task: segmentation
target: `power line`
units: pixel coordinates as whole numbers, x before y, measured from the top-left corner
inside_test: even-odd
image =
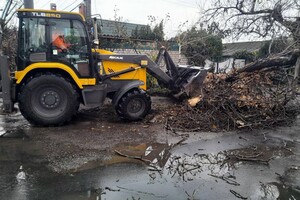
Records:
[[[44,7],[52,1],[51,0],[47,1],[43,6],[40,7],[43,8]]]
[[[69,11],[70,12],[71,12],[76,9],[76,8],[80,6],[80,4],[78,4],[78,5]]]
[[[65,10],[73,5],[78,1],[76,0],[74,1],[69,5],[63,9],[61,10]]]
[[[57,7],[59,10],[63,10],[58,8],[60,8],[65,7],[68,3],[68,1],[61,1],[55,0],[57,1],[56,5],[57,3]]]

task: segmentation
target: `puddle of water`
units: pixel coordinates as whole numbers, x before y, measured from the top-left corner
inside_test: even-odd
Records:
[[[217,136],[204,136],[194,135],[199,140],[190,140],[187,145],[172,147],[172,145],[156,143],[145,143],[135,146],[121,145],[115,148],[117,154],[102,161],[93,160],[84,164],[71,173],[59,174],[48,169],[45,161],[47,156],[42,145],[32,143],[30,140],[19,140],[18,138],[26,138],[27,132],[30,128],[26,129],[26,122],[21,121],[19,115],[13,115],[7,124],[0,115],[0,133],[5,132],[3,136],[17,139],[3,138],[0,148],[0,199],[22,199],[26,200],[37,199],[77,200],[86,199],[152,199],[235,199],[239,198],[258,199],[300,199],[300,166],[299,149],[297,128],[287,129],[280,129],[280,132],[271,132],[252,134],[236,134]],[[16,179],[20,171],[25,173],[25,179]],[[89,126],[91,122],[83,122],[78,125]],[[268,162],[263,163],[256,160],[263,160]],[[53,130],[61,130],[59,127]],[[280,134],[288,134],[281,137]],[[23,166],[22,171],[19,166]]]
[[[1,137],[4,138],[28,138],[26,131],[30,126],[29,124],[18,111],[15,113],[3,115],[0,115],[0,139]]]
[[[297,167],[287,171],[285,163],[291,163],[293,159],[289,154],[280,153],[280,155],[285,155],[287,159],[277,157],[272,160],[269,165],[264,165],[259,163],[247,162],[236,162],[232,163],[228,162],[226,153],[222,152],[216,153],[196,153],[192,155],[174,153],[168,159],[161,170],[155,171],[151,170],[138,159],[129,157],[147,158],[150,165],[155,158],[163,157],[161,152],[166,149],[170,149],[168,144],[143,144],[136,146],[119,147],[115,149],[128,157],[115,156],[115,160],[107,162],[116,163],[122,161],[117,159],[128,159],[122,163],[104,166],[88,170],[73,173],[63,174],[54,173],[50,171],[42,165],[37,165],[29,162],[24,164],[25,160],[20,160],[18,163],[9,161],[0,163],[0,171],[1,175],[0,186],[1,191],[0,198],[17,199],[55,199],[59,200],[104,199],[185,199],[234,199],[238,196],[253,199],[272,199],[278,197],[294,199],[298,199],[300,193],[293,187],[289,183],[291,177],[297,177]],[[26,179],[17,181],[16,176],[19,172],[19,165],[23,165],[23,170],[26,174]],[[230,151],[236,153],[243,153],[247,152],[247,156],[252,155],[244,148]],[[282,183],[274,172],[275,171],[279,172],[285,179]],[[284,164],[278,169],[274,168],[279,163]],[[277,154],[280,149],[271,149]],[[126,163],[129,159],[134,160],[134,162]]]
[[[26,133],[26,130],[21,128],[19,128],[12,130],[7,130],[9,131],[4,130],[4,127],[3,129],[3,133],[1,137],[0,135],[0,137],[5,138],[16,138],[29,139],[29,137]]]
[[[214,198],[229,199],[237,198],[262,199],[275,199],[279,197],[283,197],[289,199],[299,199],[300,193],[294,183],[290,179],[284,184],[278,180],[278,176],[275,171],[286,171],[287,164],[300,164],[298,161],[293,159],[293,150],[289,148],[286,144],[282,143],[283,146],[255,146],[251,145],[248,147],[233,149],[216,153],[202,153],[203,149],[198,149],[198,153],[190,154],[192,155],[177,153],[181,152],[180,147],[170,157],[161,171],[153,173],[152,171],[148,172],[150,179],[153,179],[148,182],[157,185],[158,183],[167,184],[169,188],[165,195],[170,195],[171,191],[176,194],[180,192],[171,190],[175,188],[180,188],[182,199],[190,198],[211,199],[212,194]],[[122,154],[130,158],[141,158],[145,155],[148,155],[148,151],[154,147],[144,144],[133,148],[123,149]],[[142,197],[138,195],[146,187],[146,193],[153,190],[139,179],[136,186],[124,189],[127,191],[135,192],[137,196],[133,197]],[[121,190],[115,191],[113,196],[116,200],[120,198],[120,193],[125,193]],[[279,167],[278,163],[285,159],[289,161]],[[150,193],[140,199],[147,198],[153,194],[160,194],[162,193]],[[158,198],[165,199],[170,199],[170,196],[164,196],[162,195]],[[160,157],[157,152],[155,158]],[[300,183],[299,179],[296,184]],[[288,177],[285,173],[284,177]]]
[[[115,152],[120,156],[124,157],[138,160],[142,161],[148,165],[155,169],[160,169],[165,166],[166,162],[167,162],[169,157],[170,157],[170,153],[171,145],[158,143],[152,143],[148,144],[144,143],[136,146],[129,146],[117,147],[115,148]]]

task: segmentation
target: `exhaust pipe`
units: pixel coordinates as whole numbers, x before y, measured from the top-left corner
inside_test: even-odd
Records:
[[[24,8],[29,9],[33,9],[34,8],[34,4],[33,0],[24,0]]]

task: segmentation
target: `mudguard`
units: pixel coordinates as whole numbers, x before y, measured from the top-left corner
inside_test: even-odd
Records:
[[[119,101],[124,94],[130,90],[134,88],[138,88],[139,86],[144,85],[144,82],[138,80],[130,82],[119,89],[115,94],[113,98],[112,103],[115,107]]]

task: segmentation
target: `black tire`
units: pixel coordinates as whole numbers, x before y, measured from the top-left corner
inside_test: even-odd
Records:
[[[27,81],[27,83],[22,86],[19,95],[19,108],[23,116],[32,124],[45,126],[52,125],[61,125],[68,121],[70,121],[73,115],[75,115],[78,109],[79,105],[78,94],[76,90],[71,83],[70,84],[67,80],[60,76],[52,74],[39,74],[32,78]]]
[[[131,90],[123,95],[121,99],[119,101],[116,107],[116,111],[119,116],[123,119],[125,119],[131,121],[135,121],[143,119],[148,113],[150,111],[151,107],[151,100],[149,95],[144,91],[136,88],[136,89]]]

